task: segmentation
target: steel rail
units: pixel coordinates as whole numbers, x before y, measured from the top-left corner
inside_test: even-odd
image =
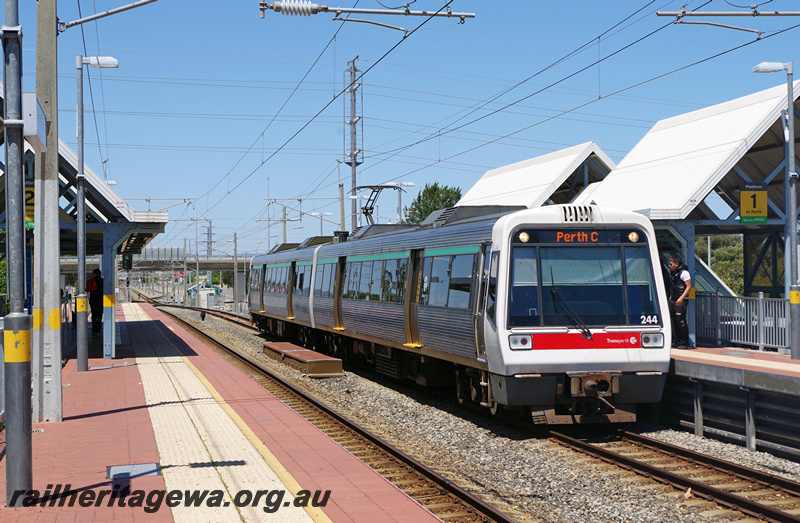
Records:
[[[579,440],[558,432],[550,431],[550,438],[563,445],[605,462],[617,465],[660,483],[669,485],[684,490],[690,489],[695,495],[699,494],[706,499],[756,518],[763,519],[767,521],[783,523],[800,522],[800,517],[784,512],[737,495],[668,471],[663,470],[596,445]]]
[[[626,431],[619,430],[619,434],[622,438],[656,450],[676,455],[699,464],[705,465],[750,481],[762,483],[763,485],[778,489],[794,496],[800,497],[800,483],[767,473],[746,467],[724,460],[696,452],[664,442]]]

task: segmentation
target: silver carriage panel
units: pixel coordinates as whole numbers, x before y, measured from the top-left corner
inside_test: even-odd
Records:
[[[315,326],[320,327],[334,328],[336,327],[334,315],[334,304],[335,300],[332,298],[326,298],[315,296],[314,299],[314,306]]]
[[[258,291],[248,291],[248,303],[250,311],[260,311],[261,308],[260,303],[260,297]]]
[[[476,358],[476,347],[474,339],[472,312],[468,310],[419,306],[418,321],[420,340],[424,347],[470,358]]]
[[[342,321],[346,330],[365,335],[373,336],[395,342],[406,343],[406,337],[404,315],[404,305],[399,303],[381,302],[377,301],[342,299]]]
[[[287,295],[278,293],[270,293],[266,292],[263,294],[264,312],[273,315],[286,317],[288,316]]]
[[[296,296],[292,295],[292,305],[294,316],[297,321],[308,322],[310,323],[310,319],[309,296]]]

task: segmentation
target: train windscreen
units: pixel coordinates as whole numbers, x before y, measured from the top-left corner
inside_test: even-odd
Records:
[[[581,325],[592,327],[640,325],[663,325],[658,308],[648,247],[644,244],[632,245],[591,245],[580,244],[571,246],[551,245],[515,245],[512,250],[508,310],[508,327],[565,326],[575,328]]]

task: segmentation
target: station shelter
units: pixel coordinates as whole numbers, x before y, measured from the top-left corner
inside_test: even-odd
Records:
[[[61,384],[60,371],[62,358],[74,348],[74,337],[64,336],[65,330],[72,328],[65,320],[64,308],[74,310],[73,302],[63,295],[61,308],[42,307],[44,291],[68,294],[63,288],[61,275],[76,271],[77,242],[77,154],[59,138],[57,147],[58,153],[57,185],[41,179],[41,169],[36,166],[37,159],[43,163],[44,153],[36,152],[26,141],[23,162],[23,175],[25,179],[26,225],[26,272],[27,310],[32,316],[32,365],[34,421],[60,421]],[[103,275],[103,320],[102,335],[103,358],[114,358],[117,341],[115,323],[116,287],[119,255],[138,253],[156,236],[163,232],[168,219],[168,212],[136,211],[113,189],[112,185],[85,164],[86,253],[87,257],[87,273],[98,267]],[[6,229],[5,165],[0,164],[0,229]],[[52,250],[59,261],[54,269],[42,260],[41,253],[46,250]],[[55,201],[57,196],[58,209],[49,208],[41,202]],[[53,223],[57,219],[58,227],[42,227],[43,223]],[[42,197],[48,191],[52,199]]]
[[[593,141],[489,171],[466,193],[456,206],[499,205],[533,207],[557,203],[594,204],[639,212],[653,221],[664,268],[669,256],[678,255],[687,263],[696,291],[726,296],[735,294],[695,253],[695,237],[737,233],[742,236],[744,249],[744,296],[750,296],[761,292],[772,297],[786,297],[790,279],[788,255],[784,248],[785,231],[791,228],[796,233],[796,210],[788,220],[785,211],[786,123],[783,117],[789,104],[785,84],[730,101],[659,121],[617,165]],[[690,335],[695,339],[696,308],[694,299],[689,302]],[[794,86],[794,119],[800,118],[797,96],[800,86],[799,80]]]

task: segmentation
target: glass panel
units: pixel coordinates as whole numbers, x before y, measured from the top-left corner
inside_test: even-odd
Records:
[[[423,271],[422,269],[423,279],[422,286],[420,294],[420,298],[419,303],[422,305],[427,305],[430,289],[430,282],[432,263],[433,258],[429,257],[425,257],[423,263]]]
[[[321,296],[321,292],[323,285],[324,271],[325,265],[317,265],[317,271],[315,279],[315,285],[314,296]]]
[[[382,301],[396,301],[397,288],[396,283],[397,260],[387,260],[385,263],[384,277],[382,283]]]
[[[540,252],[542,275],[542,312],[544,325],[575,326],[567,313],[566,303],[586,326],[628,325],[625,314],[621,256],[621,247],[541,247]],[[557,295],[551,291],[554,287],[558,289]]]
[[[538,278],[536,247],[527,247],[525,248],[516,248],[512,251],[511,274],[511,282],[509,300],[509,326],[536,326],[540,325],[539,313]]]
[[[323,282],[321,292],[321,297],[331,297],[332,295],[333,280],[332,276],[334,272],[335,266],[334,264],[325,264],[324,267]]]
[[[449,282],[450,256],[443,257],[433,257],[432,263],[428,301],[427,305],[434,306],[438,306],[442,307],[447,305],[447,298]]]
[[[648,247],[625,247],[624,251],[625,255],[627,292],[629,315],[629,323],[633,325],[661,325],[662,321],[658,313],[655,290],[651,276],[652,272]]]
[[[499,252],[493,252],[491,256],[491,262],[489,272],[489,279],[486,298],[486,313],[488,318],[495,324],[497,286],[498,262]]]
[[[370,286],[372,277],[372,268],[373,262],[362,262],[361,267],[361,274],[360,281],[357,292],[357,299],[369,299]]]
[[[371,279],[371,292],[369,296],[369,300],[380,300],[381,281],[383,273],[383,261],[375,261],[373,265]]]
[[[349,295],[349,288],[350,272],[353,264],[346,264],[344,271],[342,284],[340,292],[343,298],[347,298]]]
[[[398,266],[396,276],[397,285],[395,301],[399,303],[403,303],[405,298],[405,285],[407,274],[408,259],[404,259],[398,261]]]
[[[448,307],[462,309],[468,309],[470,305],[470,291],[472,283],[473,268],[475,255],[458,255],[453,257],[449,284]]]
[[[361,270],[361,263],[352,263],[348,265],[348,280],[347,292],[344,297],[352,299],[356,299],[358,290],[360,274]]]

